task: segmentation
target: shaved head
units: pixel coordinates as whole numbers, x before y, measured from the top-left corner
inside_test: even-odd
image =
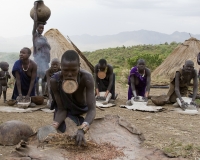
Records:
[[[57,58],[53,58],[51,61],[51,63],[55,62],[60,63],[60,60]]]
[[[137,64],[142,63],[146,64],[145,63],[145,60],[143,59],[139,59],[137,62]]]
[[[194,62],[191,60],[186,60],[185,62],[185,66],[186,65],[190,64],[194,66]]]

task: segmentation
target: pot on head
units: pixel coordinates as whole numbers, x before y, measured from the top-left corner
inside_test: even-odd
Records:
[[[46,22],[49,18],[51,14],[51,10],[46,6],[42,0],[37,0],[38,5],[37,12],[38,22],[45,24],[46,24]],[[33,20],[34,18],[34,7],[33,7],[30,12],[30,16]]]

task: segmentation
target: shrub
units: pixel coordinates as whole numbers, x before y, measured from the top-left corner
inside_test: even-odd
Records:
[[[140,59],[144,59],[146,63],[146,66],[151,70],[153,70],[163,62],[163,58],[160,58],[159,54],[141,54],[139,55],[138,55],[129,59],[128,60],[129,67],[132,68],[132,67],[137,65],[137,61]]]

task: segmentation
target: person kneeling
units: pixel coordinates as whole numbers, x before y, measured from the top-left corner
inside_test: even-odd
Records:
[[[96,96],[97,100],[104,100],[108,103],[110,99],[114,99],[114,101],[117,97],[117,93],[115,96],[115,74],[113,72],[113,67],[110,65],[106,63],[108,62],[104,59],[100,59],[98,64],[95,66],[94,70],[95,88],[96,92]],[[104,95],[100,95],[100,92],[104,92]]]
[[[192,99],[190,103],[192,105],[196,105],[195,99],[197,94],[198,88],[198,79],[197,72],[194,68],[194,62],[190,60],[186,60],[184,65],[183,66],[183,67],[176,71],[174,75],[171,77],[170,88],[167,94],[169,98],[169,102],[171,103],[175,103],[177,98],[180,100],[181,104],[181,107],[184,111],[188,106],[189,104],[182,99],[182,97],[188,97],[188,88],[191,81],[192,79],[193,81],[193,95]]]
[[[44,79],[45,82],[47,82],[47,87],[46,85],[47,92],[46,90],[48,98],[47,104],[47,107],[50,108],[52,101],[51,91],[50,86],[50,79],[53,74],[61,70],[60,65],[60,60],[58,58],[54,58],[51,62],[51,66],[46,72]]]
[[[22,101],[23,99],[23,97],[25,97],[25,101],[28,102],[30,101],[30,96],[35,96],[35,85],[36,81],[37,67],[36,63],[29,58],[31,54],[31,50],[29,48],[23,47],[25,48],[21,49],[19,57],[21,58],[15,62],[12,71],[12,73],[16,80],[12,96],[12,99],[17,99],[18,101]],[[31,106],[35,106],[35,104],[31,103]]]
[[[61,131],[61,132],[65,132],[67,125],[64,120],[68,117],[76,123],[79,128],[76,134],[76,141],[78,145],[86,142],[84,135],[86,133],[94,119],[96,114],[95,96],[94,91],[94,83],[92,75],[87,71],[80,68],[80,61],[79,56],[76,52],[72,50],[68,50],[62,55],[61,62],[61,71],[54,74],[51,78],[50,82],[52,94],[53,101],[52,102],[52,109],[55,108],[54,117],[54,121],[52,125],[57,129]],[[81,116],[86,113],[85,119]]]
[[[150,89],[151,75],[151,70],[146,67],[145,60],[141,59],[140,58],[137,62],[137,66],[133,67],[130,72],[128,80],[128,86],[129,84],[128,93],[128,99],[127,104],[130,105],[131,105],[131,101],[130,101],[133,96],[134,98],[134,100],[137,101],[139,100],[139,97],[137,96],[142,96],[144,101],[147,101]]]

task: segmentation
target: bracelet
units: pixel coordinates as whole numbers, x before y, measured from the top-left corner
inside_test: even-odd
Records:
[[[57,122],[53,122],[51,125],[56,128],[58,127],[59,123]]]
[[[89,127],[90,126],[88,122],[84,122],[81,124],[85,124]]]
[[[83,122],[81,126],[78,127],[78,129],[80,129],[84,131],[84,134],[87,133],[88,129],[89,131],[89,123],[87,122]]]

